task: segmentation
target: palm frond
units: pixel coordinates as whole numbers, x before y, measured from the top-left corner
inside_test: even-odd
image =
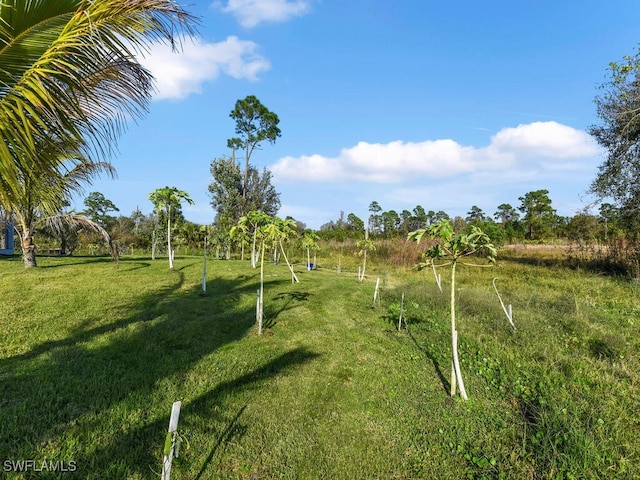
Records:
[[[107,231],[97,223],[84,216],[73,213],[61,213],[56,215],[43,218],[38,225],[39,228],[44,228],[55,234],[61,234],[66,226],[76,230],[86,230],[95,232],[101,235],[105,242],[109,247],[111,255],[115,262],[118,263],[119,259],[117,248],[115,243]]]
[[[146,111],[153,87],[151,74],[136,61],[135,54],[145,50],[154,41],[165,41],[174,45],[178,34],[192,35],[194,18],[172,0],[29,0],[13,0],[0,3],[0,148],[0,175],[3,189],[9,190],[7,197],[16,197],[22,176],[46,176],[58,167],[56,154],[40,158],[38,149],[45,143],[49,149],[63,149],[68,144],[82,144],[87,150],[83,153],[90,157],[107,158],[123,129],[128,117],[136,118]]]

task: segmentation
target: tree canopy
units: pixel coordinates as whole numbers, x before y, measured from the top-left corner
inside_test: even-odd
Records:
[[[229,116],[236,121],[235,132],[238,136],[228,139],[228,146],[234,153],[236,149],[244,149],[245,164],[242,197],[243,201],[247,198],[249,179],[249,163],[255,149],[264,141],[275,143],[276,139],[282,135],[278,126],[279,120],[278,116],[263,105],[257,97],[251,95],[237,101]],[[243,214],[252,209],[243,204]]]
[[[637,220],[640,209],[640,147],[640,50],[631,56],[625,56],[621,62],[612,62],[609,66],[609,79],[600,87],[603,93],[595,99],[600,124],[590,127],[589,132],[606,152],[606,159],[600,166],[596,177],[591,186],[591,191],[601,197],[610,197],[620,209],[621,215],[631,229],[637,232]]]

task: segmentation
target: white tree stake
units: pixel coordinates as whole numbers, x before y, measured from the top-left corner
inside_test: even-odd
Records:
[[[497,277],[493,279],[493,285],[502,307],[504,312],[507,317],[510,324],[513,330],[516,330],[516,328],[512,318],[512,305],[510,304],[508,305],[508,309],[506,308],[505,307],[504,303],[498,291],[496,284]]]
[[[402,322],[403,318],[403,309],[405,293],[403,291],[402,295],[401,300],[400,310],[398,327],[398,331],[402,330],[401,329]],[[405,320],[405,324],[406,326],[406,322]]]
[[[440,291],[441,292],[442,292],[441,281],[441,275],[436,273],[435,264],[432,262],[431,262],[434,275],[435,278]]]
[[[205,236],[204,243],[203,264],[202,286],[202,290],[206,293],[206,255],[207,243],[207,239]]]
[[[457,380],[459,390],[461,396],[464,400],[468,400],[467,394],[465,389],[461,372],[457,350],[458,334],[457,330],[453,332],[453,355],[454,375],[452,375],[452,396],[456,395],[455,394],[455,381]]]
[[[177,434],[177,428],[181,405],[181,401],[173,402],[172,408],[168,431],[165,441],[163,463],[161,476],[162,480],[169,480],[170,478],[171,466],[174,456],[177,458],[179,446],[179,438]]]
[[[258,323],[258,334],[262,334],[262,321],[261,300],[261,293],[259,288],[257,291],[257,296],[256,315],[256,319]]]
[[[376,283],[376,285],[373,298],[373,305],[374,307],[378,298],[379,292],[379,284],[380,280],[378,276]]]

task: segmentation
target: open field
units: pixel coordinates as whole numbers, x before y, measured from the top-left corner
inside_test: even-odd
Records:
[[[414,478],[473,479],[639,478],[640,474],[640,307],[635,282],[540,262],[536,252],[506,252],[495,269],[459,269],[457,283],[461,365],[470,400],[449,397],[450,341],[446,272],[442,271],[444,293],[439,293],[432,274],[373,263],[363,284],[356,282],[351,258],[340,275],[332,267],[311,272],[297,266],[300,283],[292,284],[285,264],[266,267],[264,335],[255,335],[255,303],[260,273],[244,261],[208,260],[207,294],[201,292],[202,257],[176,257],[176,271],[169,271],[165,258],[123,257],[118,268],[102,257],[39,258],[40,268],[25,270],[19,258],[0,259],[0,478],[147,479],[159,471],[171,404],[183,400],[179,430],[185,441],[171,473],[174,479],[245,478],[410,479]],[[73,461],[75,472],[8,472],[6,460]],[[517,331],[511,331],[491,284],[494,277],[505,302],[512,304]],[[397,331],[399,301],[403,291],[409,330]],[[371,306],[376,277],[381,279],[381,302]]]

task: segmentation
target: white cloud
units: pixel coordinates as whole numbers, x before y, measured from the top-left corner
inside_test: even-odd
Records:
[[[536,171],[555,169],[562,165],[566,169],[575,168],[578,159],[596,156],[599,148],[587,133],[555,122],[536,122],[512,128],[505,128],[492,137],[489,145],[485,147],[464,146],[450,139],[409,142],[396,141],[385,144],[358,143],[355,147],[343,149],[337,157],[325,157],[318,154],[296,158],[284,157],[271,167],[276,181],[298,181],[339,182],[354,180],[376,183],[394,183],[451,177],[458,175],[491,171],[519,170]]]
[[[140,59],[140,63],[148,69],[156,79],[156,99],[183,99],[193,93],[200,93],[203,83],[216,79],[221,74],[225,74],[237,79],[257,80],[260,73],[269,70],[271,64],[257,52],[259,46],[254,42],[242,40],[235,36],[229,36],[226,40],[214,43],[208,43],[198,39],[192,42],[187,39],[183,44],[182,49],[175,52],[167,45],[156,43],[149,52]]]
[[[224,12],[233,14],[241,25],[247,28],[252,28],[263,22],[284,22],[294,17],[303,15],[310,10],[311,0],[229,0],[226,6],[221,6],[218,1],[214,5],[220,7]]]
[[[547,122],[537,122],[512,128],[505,128],[492,137],[490,146],[500,151],[523,157],[542,157],[564,159],[588,156],[595,154],[595,144],[593,140],[587,133],[552,121]]]

